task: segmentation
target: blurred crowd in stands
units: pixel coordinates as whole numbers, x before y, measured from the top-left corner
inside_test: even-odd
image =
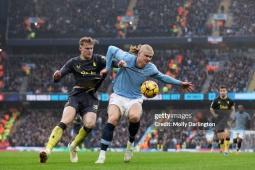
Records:
[[[254,35],[255,33],[255,1],[251,0],[232,0],[229,9],[229,13],[233,14],[233,22],[231,26],[224,29],[222,33],[224,35]]]
[[[9,26],[9,31],[10,35],[16,36],[16,38],[20,36],[26,39],[26,35],[32,35],[29,33],[34,33],[36,37],[45,38],[53,38],[57,36],[78,37],[82,34],[91,35],[96,35],[100,37],[115,37],[117,36],[115,25],[117,16],[125,14],[129,4],[129,0],[113,0],[107,1],[71,0],[73,1],[65,0],[54,0],[56,1],[47,0],[41,1],[37,0],[33,1],[29,0],[25,0],[21,3],[20,1],[16,0],[12,0],[10,3]]]
[[[165,151],[168,149],[198,149],[205,148],[212,149],[208,146],[211,142],[215,142],[215,137],[213,133],[208,136],[208,132],[212,132],[213,127],[214,126],[207,126],[209,127],[187,125],[187,128],[183,125],[175,126],[157,126],[154,122],[163,123],[171,122],[180,123],[184,122],[187,123],[191,122],[195,123],[199,122],[201,123],[212,122],[212,117],[209,110],[174,110],[170,109],[166,114],[173,115],[174,113],[175,117],[155,119],[155,114],[160,114],[164,112],[157,110],[144,111],[142,115],[141,124],[139,131],[136,138],[135,144],[137,144],[137,149],[155,149],[161,151]],[[8,146],[17,146],[30,147],[34,146],[43,147],[47,141],[47,139],[51,132],[52,127],[56,125],[60,118],[63,110],[57,109],[46,109],[42,110],[38,109],[26,109],[19,111],[13,108],[8,111],[2,111],[0,115],[1,120],[0,125],[0,132],[2,128],[8,129],[8,133],[0,133],[0,136],[7,136],[5,141],[8,142]],[[100,147],[101,132],[107,121],[107,114],[105,109],[99,109],[96,126],[85,142],[85,148],[89,149],[98,148]],[[128,131],[127,127],[129,122],[123,117],[115,129],[114,137],[110,147],[113,148],[125,148],[128,137]],[[72,138],[71,133],[71,126],[68,126],[61,139],[57,144],[56,147],[66,147]],[[254,115],[253,111],[249,110],[247,111],[252,118],[251,125],[249,130],[254,130]],[[189,115],[192,117],[182,119],[176,115]],[[250,145],[255,146],[253,141]],[[3,138],[0,143],[4,141]],[[249,140],[245,141],[249,143]]]
[[[225,61],[222,69],[217,71],[213,76],[213,78],[210,83],[210,85],[208,91],[211,92],[217,92],[220,85],[225,84],[229,92],[246,92],[249,81],[253,73],[254,67],[254,58],[246,58],[248,57],[241,55],[235,54],[231,57],[231,61]]]
[[[225,52],[219,52],[219,50],[208,50],[196,48],[192,49],[170,49],[164,50],[155,48],[155,54],[152,61],[158,68],[163,73],[177,79],[184,81],[192,81],[195,85],[194,92],[218,92],[219,86],[223,84],[227,86],[229,92],[243,92],[247,91],[253,72],[254,58],[245,56],[245,53]],[[54,71],[61,68],[69,59],[79,55],[75,54],[67,54],[59,53],[48,55],[43,54],[17,55],[9,55],[1,52],[0,59],[0,91],[5,92],[11,92],[27,94],[56,93],[66,93],[70,92],[73,86],[73,76],[70,74],[63,78],[60,83],[53,83],[52,78]],[[109,74],[108,74],[106,79],[98,90],[99,93],[112,93],[112,88],[111,83],[116,74],[116,70],[114,70]],[[177,86],[165,84],[154,79],[158,83],[161,93],[182,93],[183,91]]]
[[[120,37],[149,37],[147,36],[158,37],[212,36],[213,32],[219,27],[221,35],[250,35],[255,33],[255,13],[254,15],[255,3],[253,0],[235,0],[231,1],[219,0],[163,0],[159,1],[141,0],[137,1],[136,4],[129,0],[90,1],[86,0],[82,1],[78,0],[57,0],[53,1],[47,0],[41,1],[37,0],[33,1],[27,0],[22,1],[16,0],[11,0],[9,9],[8,28],[9,38],[53,38],[60,37],[67,38],[69,37],[76,38],[86,34],[93,37],[109,37],[113,38]],[[216,23],[213,18],[213,14],[226,14],[228,17]],[[131,21],[128,19],[122,20],[122,16],[133,17]],[[226,25],[228,19],[232,20]]]
[[[171,1],[167,0],[157,1],[152,1],[142,0],[137,2],[134,11],[135,15],[139,17],[138,23],[136,29],[128,29],[131,34],[127,34],[133,37],[138,36],[164,36],[168,37],[173,36],[173,37],[188,36],[206,36],[212,34],[212,25],[206,23],[207,20],[211,13],[216,13],[220,1],[218,0],[209,1],[205,0],[192,0],[188,1],[184,0],[177,0]]]
[[[24,111],[17,119],[13,127],[12,133],[8,138],[10,145],[15,146],[39,146],[43,147],[47,141],[49,135],[50,135],[52,127],[54,127],[60,119],[62,114],[62,110],[58,109],[53,110],[28,110]],[[101,132],[105,125],[107,120],[107,115],[106,110],[100,110],[98,113],[98,117],[96,126],[89,137],[85,142],[85,146],[88,148],[96,147],[100,147]],[[121,119],[115,130],[114,134],[114,138],[111,145],[112,147],[117,148],[125,147],[126,143],[128,140],[128,129],[123,127],[128,127],[128,123],[127,119]],[[141,123],[141,127],[137,135],[138,141],[142,137],[146,130],[153,122],[153,116],[150,112],[144,111],[142,116],[143,121]],[[66,130],[64,131],[62,139],[57,143],[56,147],[66,146],[72,140],[71,133],[71,126],[68,126]]]

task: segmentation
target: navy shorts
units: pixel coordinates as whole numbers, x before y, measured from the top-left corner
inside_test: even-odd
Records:
[[[219,133],[224,132],[225,129],[230,129],[231,125],[231,119],[229,117],[225,117],[221,119],[216,122],[216,124],[215,128],[218,134]]]
[[[99,101],[95,95],[93,91],[89,91],[88,93],[88,89],[79,89],[75,88],[69,93],[68,100],[65,105],[65,107],[70,106],[76,109],[76,112],[80,114],[81,118],[82,117],[88,112],[92,112],[97,113],[97,112],[99,105]]]

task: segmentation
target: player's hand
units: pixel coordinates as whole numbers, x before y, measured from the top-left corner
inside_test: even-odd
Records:
[[[59,80],[61,77],[61,72],[58,70],[56,70],[53,75],[54,80]]]
[[[101,78],[104,74],[108,74],[109,70],[107,70],[106,68],[100,71],[100,74]]]
[[[183,82],[181,81],[180,85],[182,89],[186,92],[192,92],[194,89],[194,85],[190,82]]]
[[[121,60],[120,62],[119,60],[118,66],[121,67],[127,67],[127,63],[123,60]]]

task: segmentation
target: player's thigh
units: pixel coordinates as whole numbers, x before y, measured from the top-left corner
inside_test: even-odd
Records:
[[[224,139],[224,131],[218,131],[217,133],[218,139]]]
[[[83,119],[83,123],[86,127],[90,127],[93,128],[95,126],[97,117],[96,113],[92,112],[86,112],[88,113],[84,114]]]
[[[225,137],[228,137],[229,139],[230,135],[230,129],[229,128],[225,128],[224,131]]]
[[[139,121],[142,114],[142,107],[140,103],[138,102],[134,103],[130,106],[130,107],[128,111],[128,116],[129,120],[137,122]]]
[[[75,108],[70,106],[66,106],[64,109],[61,120],[61,122],[65,123],[66,125],[70,124],[70,123],[74,118],[76,114],[76,110]]]
[[[108,122],[114,124],[112,125],[117,125],[117,123],[121,116],[121,112],[119,106],[118,106],[114,104],[110,104],[108,107]]]

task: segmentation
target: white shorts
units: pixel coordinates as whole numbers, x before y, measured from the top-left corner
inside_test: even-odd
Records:
[[[244,132],[246,131],[242,130],[231,130],[231,132],[233,135],[233,139],[238,138],[244,139],[243,138],[244,136]]]
[[[214,131],[209,130],[207,131],[206,132],[206,136],[205,136],[208,142],[209,141],[213,141],[214,135]]]
[[[141,106],[143,102],[143,100],[141,99],[132,99],[126,98],[122,96],[118,95],[114,93],[110,95],[109,105],[112,105],[113,104],[118,106],[120,110],[121,114],[121,116],[123,116],[127,117],[128,115],[129,110],[132,105],[136,103],[140,104]],[[139,114],[142,114],[142,110],[141,113]]]

